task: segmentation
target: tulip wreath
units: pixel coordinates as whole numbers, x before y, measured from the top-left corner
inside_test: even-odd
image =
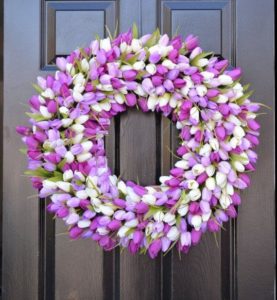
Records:
[[[170,39],[166,34],[160,35],[159,31],[138,38],[136,26],[112,39],[112,37],[92,41],[89,47],[76,49],[67,58],[59,57],[56,62],[58,69],[53,76],[38,77],[35,88],[38,93],[30,98],[29,103],[31,112],[27,113],[32,127],[18,126],[16,131],[23,136],[23,141],[27,146],[28,168],[27,175],[31,176],[33,187],[38,189],[40,198],[51,197],[48,209],[67,224],[70,238],[91,238],[107,251],[119,246],[127,249],[132,253],[147,253],[154,259],[160,251],[167,253],[175,244],[179,251],[187,253],[190,247],[198,243],[205,231],[217,232],[228,219],[237,216],[236,208],[241,202],[238,191],[246,188],[250,183],[247,173],[253,170],[258,156],[252,149],[258,144],[259,125],[255,120],[260,104],[249,101],[248,86],[243,86],[239,83],[241,68],[228,69],[228,60],[218,58],[212,53],[203,52],[199,46],[197,37],[190,35],[184,40],[179,36]],[[160,186],[143,186],[131,181],[125,182],[111,172],[105,155],[104,138],[107,134],[112,118],[131,107],[135,107],[144,112],[157,112],[170,119],[179,131],[179,146],[176,154],[179,158],[168,176],[160,176]]]

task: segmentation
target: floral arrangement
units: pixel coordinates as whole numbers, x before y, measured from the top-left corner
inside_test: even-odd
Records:
[[[155,258],[159,252],[168,253],[175,244],[179,251],[187,253],[191,246],[197,244],[206,231],[217,232],[229,218],[236,218],[237,208],[241,201],[238,191],[250,186],[249,171],[253,171],[258,155],[252,150],[259,142],[259,125],[255,120],[260,104],[249,101],[248,86],[243,86],[239,83],[241,68],[227,69],[228,62],[202,50],[198,45],[198,38],[190,34],[184,41],[179,35],[171,39],[166,34],[160,35],[159,31],[139,37],[135,26],[127,32],[117,36],[92,41],[89,47],[75,50],[67,58],[59,57],[56,62],[58,69],[53,76],[38,77],[35,88],[38,93],[29,99],[30,110],[27,114],[32,127],[18,126],[17,130],[27,147],[28,167],[27,175],[31,176],[33,187],[38,190],[40,198],[50,197],[49,210],[68,225],[69,235],[72,239],[91,238],[107,251],[119,246],[127,249],[132,253],[148,253],[151,258]],[[110,171],[105,153],[104,138],[108,133],[111,118],[133,106],[144,112],[158,112],[171,120],[179,131],[180,142],[176,154],[179,158],[169,175],[160,177],[160,186],[143,186],[131,181],[124,182]]]

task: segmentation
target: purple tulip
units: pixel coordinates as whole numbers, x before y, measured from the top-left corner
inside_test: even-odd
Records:
[[[247,122],[248,126],[251,130],[257,131],[260,127],[259,123],[257,122],[253,119],[249,119]]]
[[[215,232],[219,231],[220,227],[217,221],[213,219],[209,219],[208,222],[207,226],[208,226],[209,231],[214,232]]]
[[[218,126],[215,128],[215,132],[218,139],[222,141],[225,140],[226,136],[226,132],[223,126]]]
[[[70,238],[75,239],[77,239],[82,233],[83,231],[84,230],[76,226],[75,226],[71,228],[69,232],[69,234]]]
[[[16,132],[20,134],[20,135],[27,136],[31,134],[31,129],[29,127],[25,126],[16,126]]]
[[[241,199],[238,193],[235,193],[231,196],[233,204],[236,205],[240,205],[241,203]]]
[[[226,71],[226,74],[230,76],[231,76],[234,81],[239,79],[241,77],[242,73],[242,72],[241,68],[236,68],[230,71]]]
[[[232,205],[231,205],[227,208],[226,212],[228,216],[232,218],[236,218],[237,216],[237,212],[234,206]]]
[[[137,99],[135,95],[131,93],[129,93],[125,96],[126,98],[126,104],[130,107],[132,107],[136,105],[137,101]]]
[[[131,81],[135,80],[137,73],[135,70],[126,70],[128,71],[123,71],[123,78],[128,81]]]
[[[198,37],[191,35],[189,35],[185,40],[185,45],[187,50],[190,51],[191,51],[198,46]]]
[[[143,239],[144,235],[143,235],[142,231],[136,230],[133,235],[133,240],[135,244],[140,244]]]
[[[137,202],[135,209],[136,207],[136,212],[139,214],[145,214],[149,209],[148,205],[147,204],[143,202],[139,202],[138,204]]]
[[[147,100],[144,98],[140,97],[138,100],[138,104],[140,108],[143,112],[147,112],[149,110],[147,104]]]
[[[114,231],[118,230],[121,226],[121,222],[118,220],[113,220],[109,222],[107,226],[108,228],[109,229],[113,231]]]
[[[173,82],[173,83],[175,87],[175,88],[180,89],[186,85],[186,81],[180,78],[176,78]]]
[[[159,53],[155,52],[151,54],[150,53],[149,59],[150,63],[156,64],[157,63],[158,63],[161,58],[161,55]]]
[[[128,248],[131,254],[136,254],[134,253],[138,252],[139,246],[140,245],[136,244],[132,239],[129,243]]]
[[[199,243],[202,235],[202,233],[199,229],[198,231],[194,229],[192,229],[191,234],[191,239],[192,245],[195,245]]]
[[[153,259],[154,258],[157,256],[162,247],[162,243],[160,239],[157,239],[153,241],[150,245],[148,249],[149,256]]]

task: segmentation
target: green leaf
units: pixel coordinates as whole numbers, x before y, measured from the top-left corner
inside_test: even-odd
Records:
[[[32,83],[33,88],[40,94],[44,91],[40,86],[34,83]]]
[[[26,115],[30,117],[32,119],[38,122],[41,121],[47,120],[45,117],[40,114],[33,113],[27,112],[26,111]]]
[[[199,54],[191,60],[190,64],[194,66],[196,66],[199,60],[208,57],[206,56],[210,56],[214,54],[213,52],[203,52]]]
[[[159,207],[155,207],[151,206],[146,214],[145,213],[144,220],[150,219],[149,218],[155,214],[157,212],[161,210],[161,208]]]
[[[252,95],[254,91],[253,90],[246,93],[235,101],[238,105],[242,105],[246,99],[248,99]]]
[[[47,171],[41,167],[40,167],[35,170],[29,170],[24,172],[25,175],[39,177],[44,178],[48,178],[52,176],[52,173]]]
[[[59,169],[62,169],[66,163],[66,158],[64,158],[64,159],[60,161],[58,165],[57,165]]]
[[[250,85],[251,84],[247,84],[243,86],[243,91],[247,91],[249,89]]]
[[[237,161],[240,161],[242,163],[248,163],[248,159],[238,154],[233,154],[232,153],[231,158]]]
[[[138,29],[136,23],[133,23],[132,30],[132,35],[133,39],[137,39],[138,37]]]
[[[131,64],[132,65],[137,61],[140,54],[141,53],[138,53],[134,55],[126,60],[122,61],[123,63],[127,64]]]
[[[20,148],[19,151],[25,155],[27,154],[27,149],[25,148]]]
[[[152,34],[150,38],[149,38],[145,44],[145,47],[149,48],[155,45],[160,37],[160,32],[158,28],[152,33]]]

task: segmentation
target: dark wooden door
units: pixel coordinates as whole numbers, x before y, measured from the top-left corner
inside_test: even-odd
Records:
[[[144,299],[212,299],[274,299],[274,240],[273,111],[259,117],[262,123],[261,142],[258,150],[260,157],[256,172],[252,177],[252,186],[244,194],[238,220],[228,224],[227,228],[217,236],[218,246],[212,234],[206,234],[201,243],[180,259],[176,251],[151,261],[147,256],[132,256],[127,253],[120,254],[117,249],[111,253],[103,253],[92,240],[69,241],[63,224],[52,220],[51,216],[45,213],[45,200],[38,200],[27,178],[21,176],[27,163],[18,150],[22,143],[15,133],[15,125],[27,123],[24,114],[26,101],[33,92],[31,86],[38,74],[45,75],[55,69],[53,62],[56,56],[65,55],[78,46],[84,46],[97,34],[105,36],[105,23],[113,31],[118,21],[120,31],[127,30],[133,22],[137,23],[141,34],[152,32],[158,25],[163,33],[174,34],[177,29],[182,36],[191,33],[198,35],[204,49],[214,51],[231,60],[232,64],[241,66],[244,70],[244,82],[251,82],[256,92],[253,99],[273,107],[274,84],[273,35],[273,0],[240,0],[174,1],[144,0],[82,1],[4,0],[4,34],[3,175],[3,240],[2,295],[5,300],[54,299],[58,300],[117,299],[127,300]],[[166,174],[173,159],[166,148],[175,146],[175,134],[167,121],[155,115],[130,111],[115,119],[107,145],[110,163],[116,173],[130,179],[139,179],[142,184],[154,184],[161,173]]]

